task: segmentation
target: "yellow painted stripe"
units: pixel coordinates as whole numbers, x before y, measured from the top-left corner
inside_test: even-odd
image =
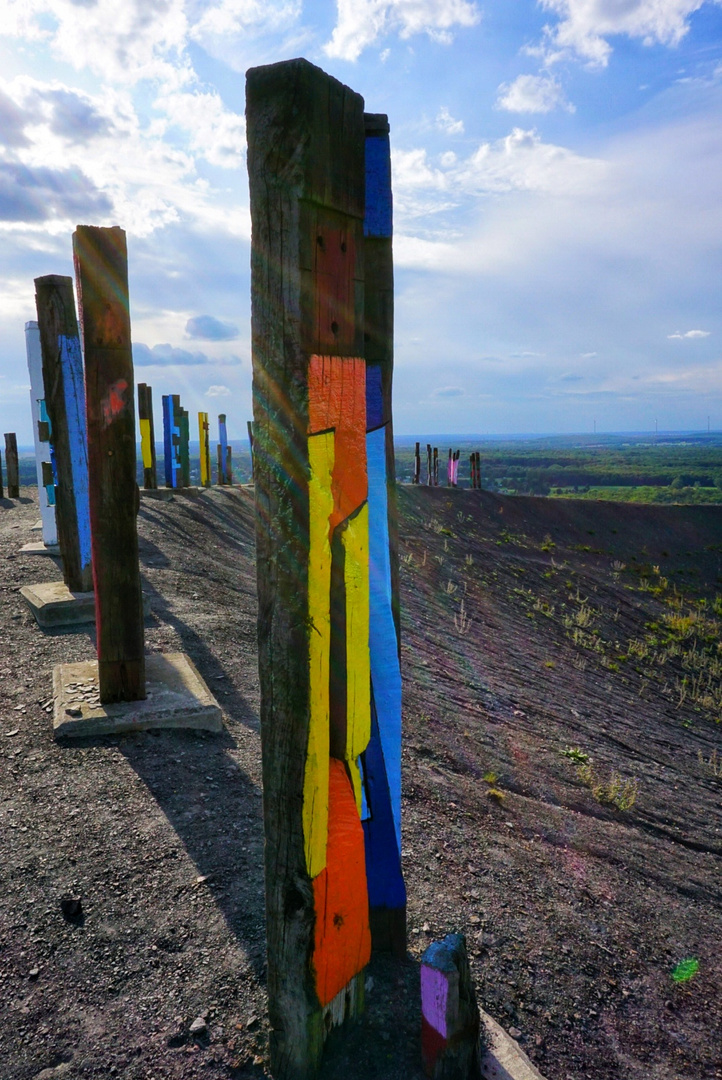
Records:
[[[361,781],[357,760],[369,743],[371,730],[370,705],[369,597],[369,551],[368,504],[365,503],[356,516],[349,521],[342,533],[345,556],[347,705],[346,756],[353,785],[357,808],[361,813]]]
[[[152,468],[152,452],[150,436],[150,419],[140,419],[139,423],[141,438],[141,450],[142,460],[144,468]]]
[[[332,477],[334,462],[334,432],[328,432],[308,437],[310,474],[309,485],[309,540],[308,603],[310,631],[310,720],[304,783],[303,822],[306,863],[309,875],[312,879],[326,867],[329,776],[329,670],[331,631],[330,607],[331,571],[331,548],[329,538],[329,520],[334,508]]]
[[[209,455],[207,451],[206,429],[208,422],[208,414],[204,412],[199,412],[198,415],[200,450],[200,478],[202,486],[206,486],[210,480],[210,468]]]

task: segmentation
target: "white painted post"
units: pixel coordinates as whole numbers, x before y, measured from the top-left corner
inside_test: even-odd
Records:
[[[50,461],[50,443],[40,442],[39,431],[40,412],[39,403],[45,396],[42,369],[42,361],[39,328],[37,321],[25,322],[26,352],[31,387],[30,393],[39,500],[42,525],[42,537],[46,547],[58,545],[57,529],[54,506],[49,505],[45,486],[43,480],[42,460]]]

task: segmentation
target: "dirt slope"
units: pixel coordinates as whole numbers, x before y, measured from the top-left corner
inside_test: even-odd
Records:
[[[720,785],[712,756],[720,744],[716,592],[722,580],[722,508],[643,507],[498,497],[476,492],[403,488],[401,506],[404,708],[404,864],[409,894],[410,962],[400,970],[378,962],[371,972],[366,1020],[346,1038],[330,1041],[324,1078],[418,1078],[417,959],[428,940],[456,928],[466,931],[480,1001],[520,1042],[548,1079],[694,1080],[721,1077]],[[225,709],[225,734],[161,733],[56,746],[47,710],[53,663],[93,657],[93,633],[42,634],[24,608],[18,586],[61,576],[54,563],[17,554],[38,514],[28,489],[20,503],[0,505],[0,1075],[3,1080],[56,1077],[217,1078],[263,1076],[266,1063],[261,808],[252,502],[247,491],[218,491],[165,503],[143,499],[139,521],[143,578],[152,603],[146,647],[189,652]],[[68,921],[59,909],[63,895],[81,895],[84,916]],[[700,965],[689,981],[673,981],[675,965],[691,957]],[[202,1014],[207,1033],[191,1038],[190,1023]],[[608,787],[614,769],[622,777],[617,791]]]

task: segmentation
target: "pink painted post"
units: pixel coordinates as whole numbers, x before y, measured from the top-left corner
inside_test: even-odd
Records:
[[[464,935],[451,933],[441,941],[432,943],[421,957],[422,1055],[425,1075],[433,1080],[477,1080],[481,1077],[479,1040],[480,1028],[480,1016],[471,977]]]

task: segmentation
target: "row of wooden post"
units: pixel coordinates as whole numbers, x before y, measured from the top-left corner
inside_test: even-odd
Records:
[[[439,486],[439,456],[437,448],[428,443],[426,447],[427,465],[427,476],[426,485],[431,486]],[[458,486],[458,471],[461,451],[449,448],[447,470],[447,486]],[[481,489],[480,458],[480,452],[473,452],[470,456],[470,488]],[[421,460],[420,443],[416,441],[415,448],[413,484],[421,484]]]
[[[190,470],[189,451],[190,429],[188,411],[181,407],[179,395],[163,395],[164,461],[165,487],[173,489],[190,487]],[[143,382],[138,387],[138,409],[145,490],[154,490],[158,488],[152,400],[152,388]],[[219,441],[217,448],[217,484],[223,486],[233,485],[232,450],[227,438],[226,415],[221,413],[218,417]],[[209,439],[209,429],[208,412],[198,412],[198,421],[200,456],[200,484],[207,489],[212,484]],[[249,437],[252,438],[252,429],[249,421]]]

